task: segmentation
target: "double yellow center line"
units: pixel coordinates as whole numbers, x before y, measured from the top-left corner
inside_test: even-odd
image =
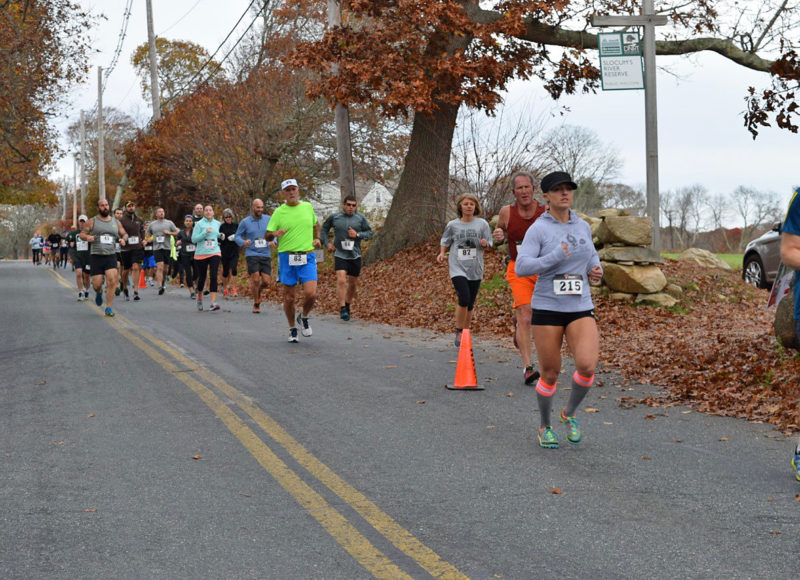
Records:
[[[412,559],[433,577],[447,579],[463,579],[467,577],[423,544],[371,501],[308,451],[272,418],[237,389],[207,368],[117,313],[114,319],[107,319],[118,332],[169,373],[188,387],[218,416],[229,430],[258,462],[348,553],[377,578],[411,578],[372,543],[343,515],[312,488],[269,447],[268,443],[246,424],[234,409],[238,407],[258,425],[272,442],[281,446],[312,477],[316,479],[341,499],[393,545]],[[53,272],[59,284],[72,291],[73,287],[58,272]],[[215,388],[228,399],[224,402],[209,386]]]

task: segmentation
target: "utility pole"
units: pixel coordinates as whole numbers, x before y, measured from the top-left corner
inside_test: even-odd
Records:
[[[81,214],[86,214],[85,202],[86,194],[86,174],[85,170],[86,160],[86,142],[85,119],[85,113],[81,109],[80,120],[81,150],[80,163],[81,198]]]
[[[153,21],[152,0],[146,0],[147,25],[148,39],[148,50],[150,65],[151,89],[151,94],[153,113],[153,120],[157,121],[161,118],[160,97],[160,93],[157,70],[157,57]]]
[[[78,174],[77,167],[78,163],[77,156],[73,156],[73,190],[72,223],[73,227],[77,225],[77,216],[78,194],[78,183],[77,185]]]
[[[645,75],[645,110],[646,136],[647,214],[652,220],[654,226],[652,248],[657,251],[661,251],[660,230],[660,218],[658,156],[657,107],[655,27],[667,24],[667,16],[655,14],[654,0],[642,0],[641,15],[605,16],[593,15],[591,20],[593,25],[598,27],[611,26],[640,26],[644,28],[643,41],[643,48]]]
[[[97,169],[99,189],[99,200],[106,200],[104,165],[104,138],[103,115],[103,107],[102,96],[103,90],[102,67],[98,67],[98,117],[97,121],[98,141],[98,165]]]
[[[348,195],[355,196],[355,185],[350,134],[349,110],[344,104],[337,102],[334,112],[335,116],[337,148],[337,156],[339,168],[339,182],[342,201]],[[328,18],[328,23],[331,27],[341,25],[341,15],[338,0],[328,0],[327,6]],[[338,74],[338,65],[334,63],[332,69],[334,74]]]

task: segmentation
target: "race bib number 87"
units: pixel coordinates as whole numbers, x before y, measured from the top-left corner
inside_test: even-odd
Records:
[[[477,258],[477,248],[459,248],[457,251],[457,256],[459,260],[473,260]]]
[[[582,295],[583,289],[583,279],[581,275],[565,274],[556,276],[553,280],[554,288],[554,295]]]

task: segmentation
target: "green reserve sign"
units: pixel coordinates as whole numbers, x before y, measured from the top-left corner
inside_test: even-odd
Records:
[[[599,53],[601,69],[602,90],[632,90],[644,88],[644,79],[641,44],[638,31],[628,31],[624,32],[598,33],[598,39]]]

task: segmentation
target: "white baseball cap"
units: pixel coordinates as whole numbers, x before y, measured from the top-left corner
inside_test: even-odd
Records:
[[[87,216],[82,214],[82,215],[79,216],[78,221],[88,221],[88,220]]]
[[[281,190],[285,189],[290,186],[294,186],[299,187],[297,181],[294,179],[285,179],[281,184]]]

